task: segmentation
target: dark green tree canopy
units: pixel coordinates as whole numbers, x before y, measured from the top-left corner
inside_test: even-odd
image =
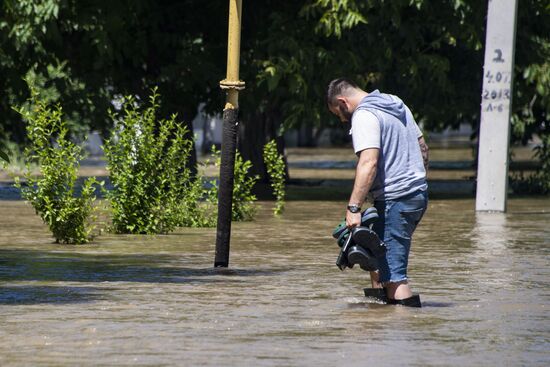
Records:
[[[263,144],[285,128],[304,125],[329,126],[337,122],[327,113],[324,103],[324,89],[330,79],[344,75],[355,79],[368,90],[376,88],[402,96],[429,130],[455,127],[463,121],[477,124],[480,101],[485,19],[488,1],[460,0],[429,1],[425,0],[309,0],[301,2],[266,0],[243,1],[243,22],[241,71],[248,88],[242,93],[242,145],[248,145],[248,154],[260,157]],[[24,129],[11,106],[23,103],[29,94],[24,78],[34,81],[49,99],[60,101],[71,118],[75,132],[90,127],[104,131],[108,129],[107,111],[113,98],[122,95],[146,96],[151,87],[158,85],[166,112],[176,112],[189,124],[199,102],[206,102],[209,110],[221,109],[223,96],[217,82],[225,76],[228,1],[166,0],[4,0],[0,6],[0,84],[4,93],[0,106],[3,118],[0,124],[0,136],[22,141]],[[522,0],[519,4],[514,101],[514,130],[516,138],[527,140],[532,134],[547,131],[550,105],[550,6],[544,0]]]
[[[224,61],[225,26],[213,31],[212,24],[226,18],[226,8],[215,2],[181,1],[125,0],[120,1],[90,0],[5,0],[0,7],[0,67],[2,71],[0,83],[8,98],[2,98],[0,108],[4,117],[2,135],[10,134],[13,139],[21,140],[23,129],[18,122],[17,116],[10,112],[10,106],[23,103],[29,94],[24,78],[32,80],[47,98],[61,102],[76,127],[106,130],[108,121],[107,111],[113,98],[123,95],[147,96],[152,87],[158,86],[163,99],[164,112],[178,112],[181,118],[188,120],[194,115],[197,104],[219,96],[217,82],[220,78]]]

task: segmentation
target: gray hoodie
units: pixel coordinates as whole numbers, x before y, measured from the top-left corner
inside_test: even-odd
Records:
[[[380,93],[379,90],[375,90],[363,98],[358,107],[358,109],[365,109],[370,111],[375,110],[389,114],[393,116],[402,121],[405,121],[406,117],[406,109],[405,105],[402,100],[395,96],[387,94]]]
[[[371,192],[375,200],[390,200],[406,196],[414,192],[427,190],[426,174],[418,140],[422,134],[409,109],[398,96],[381,93],[377,89],[363,98],[356,110],[368,110],[376,116],[380,124],[380,147],[376,178],[371,188]]]

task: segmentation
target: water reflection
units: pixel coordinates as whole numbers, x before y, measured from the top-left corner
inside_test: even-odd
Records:
[[[0,279],[7,281],[60,281],[83,282],[112,282],[116,281],[133,282],[164,283],[205,282],[239,282],[243,277],[254,276],[266,276],[284,272],[290,268],[268,269],[247,269],[199,268],[187,267],[182,264],[189,263],[189,259],[176,257],[166,254],[103,254],[60,251],[18,250],[6,250],[0,249]]]
[[[508,226],[507,213],[491,212],[477,212],[475,215],[475,225],[471,233],[473,248],[472,256],[477,266],[492,269],[492,274],[488,277],[477,278],[474,271],[473,278],[481,282],[480,287],[495,287],[504,286],[512,280],[514,275],[512,271],[513,264],[518,262],[512,250],[518,232],[511,230]]]

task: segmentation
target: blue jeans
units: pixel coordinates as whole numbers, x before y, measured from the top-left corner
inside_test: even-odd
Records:
[[[374,205],[378,211],[379,216],[379,220],[373,224],[373,229],[384,242],[387,248],[385,256],[378,259],[380,268],[379,281],[383,283],[388,282],[398,282],[407,280],[407,269],[412,235],[426,210],[428,201],[427,191],[418,191],[404,197],[392,200],[379,201],[375,201]]]

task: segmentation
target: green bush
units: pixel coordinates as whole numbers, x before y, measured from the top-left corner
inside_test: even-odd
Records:
[[[205,188],[206,183],[202,175],[198,174],[197,177],[189,183],[182,201],[179,207],[177,222],[177,226],[184,227],[215,227],[217,220],[217,209],[216,205],[217,199],[217,192],[212,188]]]
[[[125,98],[122,104],[122,115],[112,114],[115,129],[105,144],[104,149],[113,190],[107,193],[111,205],[113,230],[117,233],[152,234],[171,232],[176,226],[205,226],[212,222],[200,202],[206,191],[203,187],[201,178],[194,176],[189,166],[189,160],[193,145],[193,140],[189,136],[187,128],[176,120],[176,116],[172,115],[169,119],[157,119],[157,113],[159,108],[158,95],[155,88],[150,97],[150,105],[145,108],[139,108],[136,100],[132,97]]]
[[[253,176],[249,176],[249,171],[252,166],[251,162],[243,159],[242,155],[237,151],[235,156],[234,175],[234,182],[232,202],[232,221],[248,221],[253,220],[256,210],[254,203],[257,199],[252,192],[254,186],[259,178],[257,175]],[[211,182],[212,187],[208,192],[208,202],[217,202],[218,190],[218,184],[214,181]],[[214,159],[215,166],[219,168],[221,164],[221,152],[212,146],[212,152]]]
[[[282,155],[278,153],[275,140],[272,140],[265,145],[263,151],[263,157],[270,179],[273,192],[276,198],[276,204],[274,210],[274,215],[280,215],[284,211],[285,203],[285,163]]]
[[[535,154],[541,163],[541,167],[536,174],[536,180],[541,184],[542,188],[541,192],[545,194],[550,193],[550,131],[549,133],[540,136],[542,144],[535,149]]]
[[[83,183],[79,197],[75,196],[75,186],[79,162],[82,158],[82,148],[71,142],[68,138],[68,130],[65,122],[62,118],[62,110],[59,105],[52,107],[42,100],[38,99],[37,93],[31,89],[30,108],[17,109],[27,123],[26,129],[30,145],[24,150],[24,156],[27,163],[27,168],[24,174],[26,181],[26,186],[16,177],[16,186],[20,188],[22,197],[31,203],[37,213],[49,227],[57,243],[68,243],[73,244],[89,242],[92,238],[93,225],[91,223],[94,211],[95,190],[93,185],[97,182],[94,178],[89,178]],[[37,163],[41,174],[37,178],[30,167],[31,162]]]

